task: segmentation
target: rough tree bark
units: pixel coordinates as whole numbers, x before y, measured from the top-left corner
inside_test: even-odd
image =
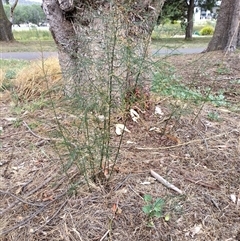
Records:
[[[121,65],[121,70],[129,74],[128,79],[130,79],[137,75],[133,70],[127,71],[131,63],[125,62],[125,66],[120,60],[127,57],[127,53],[134,53],[139,56],[146,55],[146,42],[149,41],[151,33],[162,7],[164,0],[145,0],[141,1],[125,0],[115,0],[110,1],[104,0],[82,0],[77,2],[58,0],[43,0],[43,9],[50,25],[50,30],[58,47],[59,59],[62,71],[67,82],[65,87],[67,93],[73,91],[72,87],[77,84],[81,84],[94,79],[94,71],[99,71],[98,75],[100,76],[109,71],[103,65],[96,66],[97,62],[107,63],[110,65],[110,55],[114,53],[117,59],[113,60],[112,66]]]
[[[18,3],[18,0],[15,0],[10,9],[10,22],[13,23],[14,17],[14,11]]]
[[[239,26],[240,16],[240,0],[222,0],[219,13],[217,20],[216,26],[213,37],[209,43],[206,52],[218,50],[231,51],[232,51],[236,49],[236,48],[240,46],[240,30]]]
[[[13,41],[14,39],[12,32],[12,24],[8,19],[6,15],[3,7],[3,3],[2,0],[0,0],[0,41]]]
[[[192,40],[193,30],[193,23],[194,7],[194,0],[190,0],[189,2],[186,0],[186,3],[188,7],[187,15],[187,19],[185,37],[186,40]]]

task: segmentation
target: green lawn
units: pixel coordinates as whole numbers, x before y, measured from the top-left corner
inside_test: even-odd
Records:
[[[13,31],[14,37],[16,41],[11,43],[1,42],[0,52],[48,52],[56,51],[56,46],[51,35],[50,31],[45,31],[34,29],[27,31]],[[188,41],[184,40],[184,33],[181,28],[179,24],[167,24],[163,26],[156,26],[152,34],[152,48],[161,48],[165,47],[174,48],[183,48],[202,47],[206,47],[211,38],[211,36],[203,37],[204,36],[195,37],[192,41]],[[196,26],[194,30],[197,30]]]
[[[56,46],[53,40],[34,40],[32,41],[18,41],[7,43],[5,42],[1,43],[1,47],[0,50],[2,53],[5,52],[49,52],[56,51]]]
[[[8,43],[5,42],[1,43],[1,46],[0,50],[2,53],[5,52],[53,52],[57,50],[55,44],[53,40],[33,40],[31,41],[27,40],[23,40],[25,41],[19,41]],[[158,40],[153,40],[152,43],[152,47],[155,48],[162,48],[166,47],[173,48],[185,48],[202,47],[207,46],[208,42],[210,41],[211,37],[198,37],[193,39],[192,41],[188,41],[184,40],[184,37],[180,37],[176,38],[170,37],[172,38],[162,38]]]
[[[203,47],[207,46],[210,40],[211,40],[211,36],[205,37],[196,37],[192,39],[194,40],[186,40],[185,41],[184,36],[180,37],[163,38],[156,40],[152,40],[152,44],[151,44],[153,48],[190,48],[199,47]]]
[[[13,34],[16,41],[8,43],[6,42],[2,42],[1,45],[0,51],[3,52],[44,52],[42,51],[49,52],[56,51],[56,46],[51,35],[50,31],[39,31],[35,29],[27,31],[13,31]]]

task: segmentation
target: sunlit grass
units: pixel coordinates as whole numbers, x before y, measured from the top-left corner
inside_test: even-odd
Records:
[[[190,41],[184,39],[184,36],[180,37],[173,37],[163,38],[156,40],[152,40],[152,44],[150,45],[154,48],[158,48],[157,49],[166,47],[167,48],[190,48],[199,47],[203,47],[207,46],[207,45],[211,39],[211,36],[205,37],[195,37]]]
[[[49,40],[53,41],[52,35],[51,35],[50,31],[44,30],[30,29],[32,30],[15,31],[13,31],[13,33],[15,40],[20,41],[36,41],[36,40],[40,41],[44,41]]]
[[[0,50],[2,53],[7,52],[55,52],[56,50],[56,45],[53,40],[36,40],[32,41],[26,40],[22,40],[20,41],[16,41],[8,43],[6,42],[2,43],[1,46]]]

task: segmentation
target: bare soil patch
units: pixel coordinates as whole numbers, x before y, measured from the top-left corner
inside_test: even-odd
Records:
[[[68,175],[63,172],[61,159],[54,150],[54,139],[50,138],[57,127],[51,107],[47,105],[32,108],[12,107],[12,103],[6,92],[1,95],[1,125],[0,192],[0,240],[72,240],[93,241],[160,240],[164,241],[179,240],[225,240],[240,241],[240,87],[240,65],[238,53],[225,55],[219,52],[195,55],[173,56],[164,59],[174,67],[176,73],[185,85],[198,87],[199,91],[205,92],[208,86],[214,94],[222,92],[229,105],[217,107],[210,103],[200,106],[190,105],[184,108],[190,112],[180,116],[170,116],[172,103],[181,108],[184,103],[173,100],[169,97],[153,96],[151,100],[151,107],[143,113],[139,112],[142,120],[136,123],[129,119],[126,124],[131,133],[125,133],[121,150],[113,175],[108,184],[91,183],[91,192],[77,169],[73,167]],[[165,201],[162,218],[153,218],[154,227],[147,227],[148,219],[141,209],[145,204],[143,198],[144,194],[151,194],[154,200],[161,197]],[[153,170],[183,191],[182,195],[164,186],[151,177],[149,170]],[[62,113],[62,118],[71,129],[71,117]],[[164,114],[160,116],[154,114],[155,106],[159,106]],[[217,113],[219,118],[210,118],[209,113]],[[112,142],[120,138],[113,134]],[[170,220],[164,220],[167,215]]]

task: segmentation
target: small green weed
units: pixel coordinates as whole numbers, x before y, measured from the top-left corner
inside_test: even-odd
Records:
[[[208,119],[212,121],[220,121],[220,117],[218,113],[213,111],[212,111],[208,113]]]
[[[33,129],[37,128],[39,125],[40,124],[35,122],[33,123],[28,124],[30,129],[32,130]]]
[[[0,87],[0,91],[9,90],[13,87],[13,85],[12,81],[16,76],[16,71],[13,69],[7,69],[3,78],[2,83]]]
[[[230,72],[231,72],[229,68],[225,67],[220,67],[217,69],[217,73],[220,74],[224,75],[225,74],[230,74]]]
[[[230,83],[233,84],[240,84],[240,79],[233,79],[235,80],[231,80]]]
[[[10,79],[14,79],[16,76],[16,71],[11,69],[8,69],[5,74],[5,79],[10,80]]]
[[[196,101],[200,99],[201,98],[201,94],[196,91],[192,90],[191,90],[182,84],[180,82],[176,77],[173,72],[173,70],[169,69],[169,73],[159,72],[155,74],[152,89],[155,92],[163,94],[161,95],[171,96],[174,98],[184,100],[192,100]]]
[[[206,97],[206,101],[210,101],[213,104],[218,107],[221,106],[227,106],[227,101],[225,99],[225,95],[224,97],[223,93],[220,93],[216,95],[209,94],[207,98]]]
[[[142,209],[145,214],[147,215],[148,219],[148,224],[146,224],[150,227],[152,227],[154,226],[152,218],[157,217],[155,218],[159,218],[162,217],[162,213],[163,209],[165,203],[163,199],[159,198],[158,198],[154,201],[151,195],[147,194],[145,195],[144,196],[144,200],[146,204]]]
[[[199,104],[203,102],[210,102],[216,106],[225,106],[228,104],[227,103],[223,94],[221,93],[214,95],[210,93],[211,91],[210,89],[206,90],[206,94],[205,95],[199,92],[198,90],[189,88],[180,82],[181,81],[177,78],[172,69],[168,69],[166,72],[160,71],[156,73],[155,73],[153,81],[152,90],[154,92],[159,93],[166,96],[170,96],[176,99],[187,101],[190,101],[196,104]]]
[[[79,183],[71,183],[69,188],[68,191],[68,195],[71,196],[76,195],[77,194],[77,190],[79,185]]]
[[[37,100],[31,101],[33,102],[28,103],[28,101],[26,101],[26,103],[24,107],[27,111],[34,112],[36,110],[44,109],[44,108],[49,106],[50,105],[50,101],[46,99],[44,99],[45,97],[44,95],[42,96]]]
[[[13,122],[13,126],[16,128],[19,128],[22,124],[22,120],[18,119]]]

